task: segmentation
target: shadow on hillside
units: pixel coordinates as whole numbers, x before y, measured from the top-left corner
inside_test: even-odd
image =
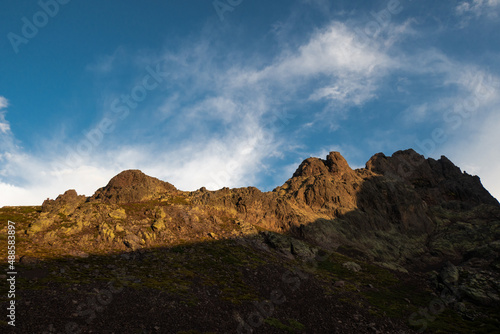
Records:
[[[47,260],[18,266],[16,285],[16,329],[4,325],[2,332],[27,333],[251,333],[300,333],[305,332],[330,333],[333,327],[344,333],[362,333],[371,331],[370,326],[394,330],[405,329],[406,319],[380,317],[382,310],[367,310],[367,301],[361,298],[356,289],[378,290],[380,281],[369,281],[376,287],[356,286],[354,280],[341,287],[334,287],[332,282],[354,276],[341,267],[341,262],[349,259],[338,255],[305,262],[274,250],[267,250],[258,237],[248,237],[235,240],[224,240],[165,248],[145,249],[121,254]],[[7,310],[6,291],[2,291],[2,309]],[[392,281],[391,275],[381,270],[380,275]]]

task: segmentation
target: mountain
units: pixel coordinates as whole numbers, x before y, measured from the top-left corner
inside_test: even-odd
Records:
[[[170,184],[136,170],[123,171],[91,197],[80,196],[72,189],[39,207],[5,207],[0,210],[5,237],[7,220],[16,221],[17,251],[19,261],[17,326],[26,332],[61,331],[68,326],[75,332],[88,333],[134,332],[139,333],[409,333],[424,331],[446,333],[492,333],[500,327],[500,204],[482,185],[479,178],[463,172],[444,156],[437,160],[425,157],[410,149],[387,156],[379,152],[367,162],[365,168],[353,170],[339,152],[331,152],[325,159],[309,158],[302,162],[289,180],[269,193],[253,187],[209,191],[204,188],[190,192],[182,191]],[[121,288],[113,290],[112,285],[119,282]],[[7,305],[6,293],[1,302]]]

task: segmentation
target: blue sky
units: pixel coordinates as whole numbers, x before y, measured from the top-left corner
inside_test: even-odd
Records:
[[[361,167],[377,151],[389,155],[398,150],[412,148],[430,158],[445,155],[470,174],[477,174],[490,192],[500,199],[500,112],[500,0],[419,1],[403,0],[369,1],[280,0],[272,1],[243,0],[139,1],[126,0],[102,1],[52,0],[30,1],[3,0],[0,7],[0,205],[38,205],[70,188],[88,196],[123,169],[138,169],[185,189],[255,186],[267,192],[287,180],[302,160],[311,156],[324,158],[329,151],[340,151],[354,169]]]

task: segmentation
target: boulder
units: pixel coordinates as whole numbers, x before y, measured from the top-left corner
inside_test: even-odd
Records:
[[[141,246],[141,241],[144,240],[140,238],[136,235],[131,233],[129,234],[127,234],[123,240],[124,245],[129,248],[133,250],[139,249]]]
[[[127,218],[127,215],[124,209],[117,209],[108,213],[108,216],[113,219],[122,220]]]
[[[37,233],[45,230],[51,226],[54,222],[54,218],[48,215],[48,213],[42,213],[38,219],[29,225],[27,230],[25,232],[28,236],[32,236]]]
[[[350,261],[342,264],[342,266],[350,271],[354,272],[358,272],[362,269],[360,265],[355,262],[350,262]]]
[[[448,285],[458,282],[459,278],[459,271],[457,267],[450,262],[447,262],[445,266],[442,269],[440,273],[440,277],[442,281],[443,282]]]
[[[165,229],[166,229],[166,227],[165,223],[163,219],[158,219],[151,225],[151,229],[155,232],[159,232]]]

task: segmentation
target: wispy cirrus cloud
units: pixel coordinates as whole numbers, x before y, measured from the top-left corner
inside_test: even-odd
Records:
[[[473,0],[471,1],[464,1],[458,4],[455,9],[458,15],[464,15],[471,14],[477,17],[485,15],[492,17],[497,17],[498,12],[497,11],[500,6],[500,0]]]
[[[495,20],[499,18],[500,10],[500,0],[473,0],[469,1],[463,1],[458,4],[455,8],[456,15],[460,18],[459,27],[464,28],[470,24],[471,20],[476,19],[484,19]]]
[[[313,124],[320,121],[323,125],[330,117],[329,122],[334,122],[338,114],[332,110],[340,111],[351,106],[360,106],[376,97],[376,93],[382,81],[394,68],[399,67],[397,60],[390,55],[391,48],[400,35],[407,35],[410,29],[407,21],[400,26],[391,24],[387,26],[383,33],[376,36],[368,36],[359,30],[356,24],[349,25],[333,20],[329,25],[312,33],[309,39],[294,49],[286,49],[269,63],[261,67],[241,68],[231,71],[235,74],[227,80],[230,87],[259,88],[265,87],[267,93],[266,98],[276,105],[287,103],[287,96],[293,96],[294,104],[301,103],[317,102],[326,103],[326,107],[311,116]]]

